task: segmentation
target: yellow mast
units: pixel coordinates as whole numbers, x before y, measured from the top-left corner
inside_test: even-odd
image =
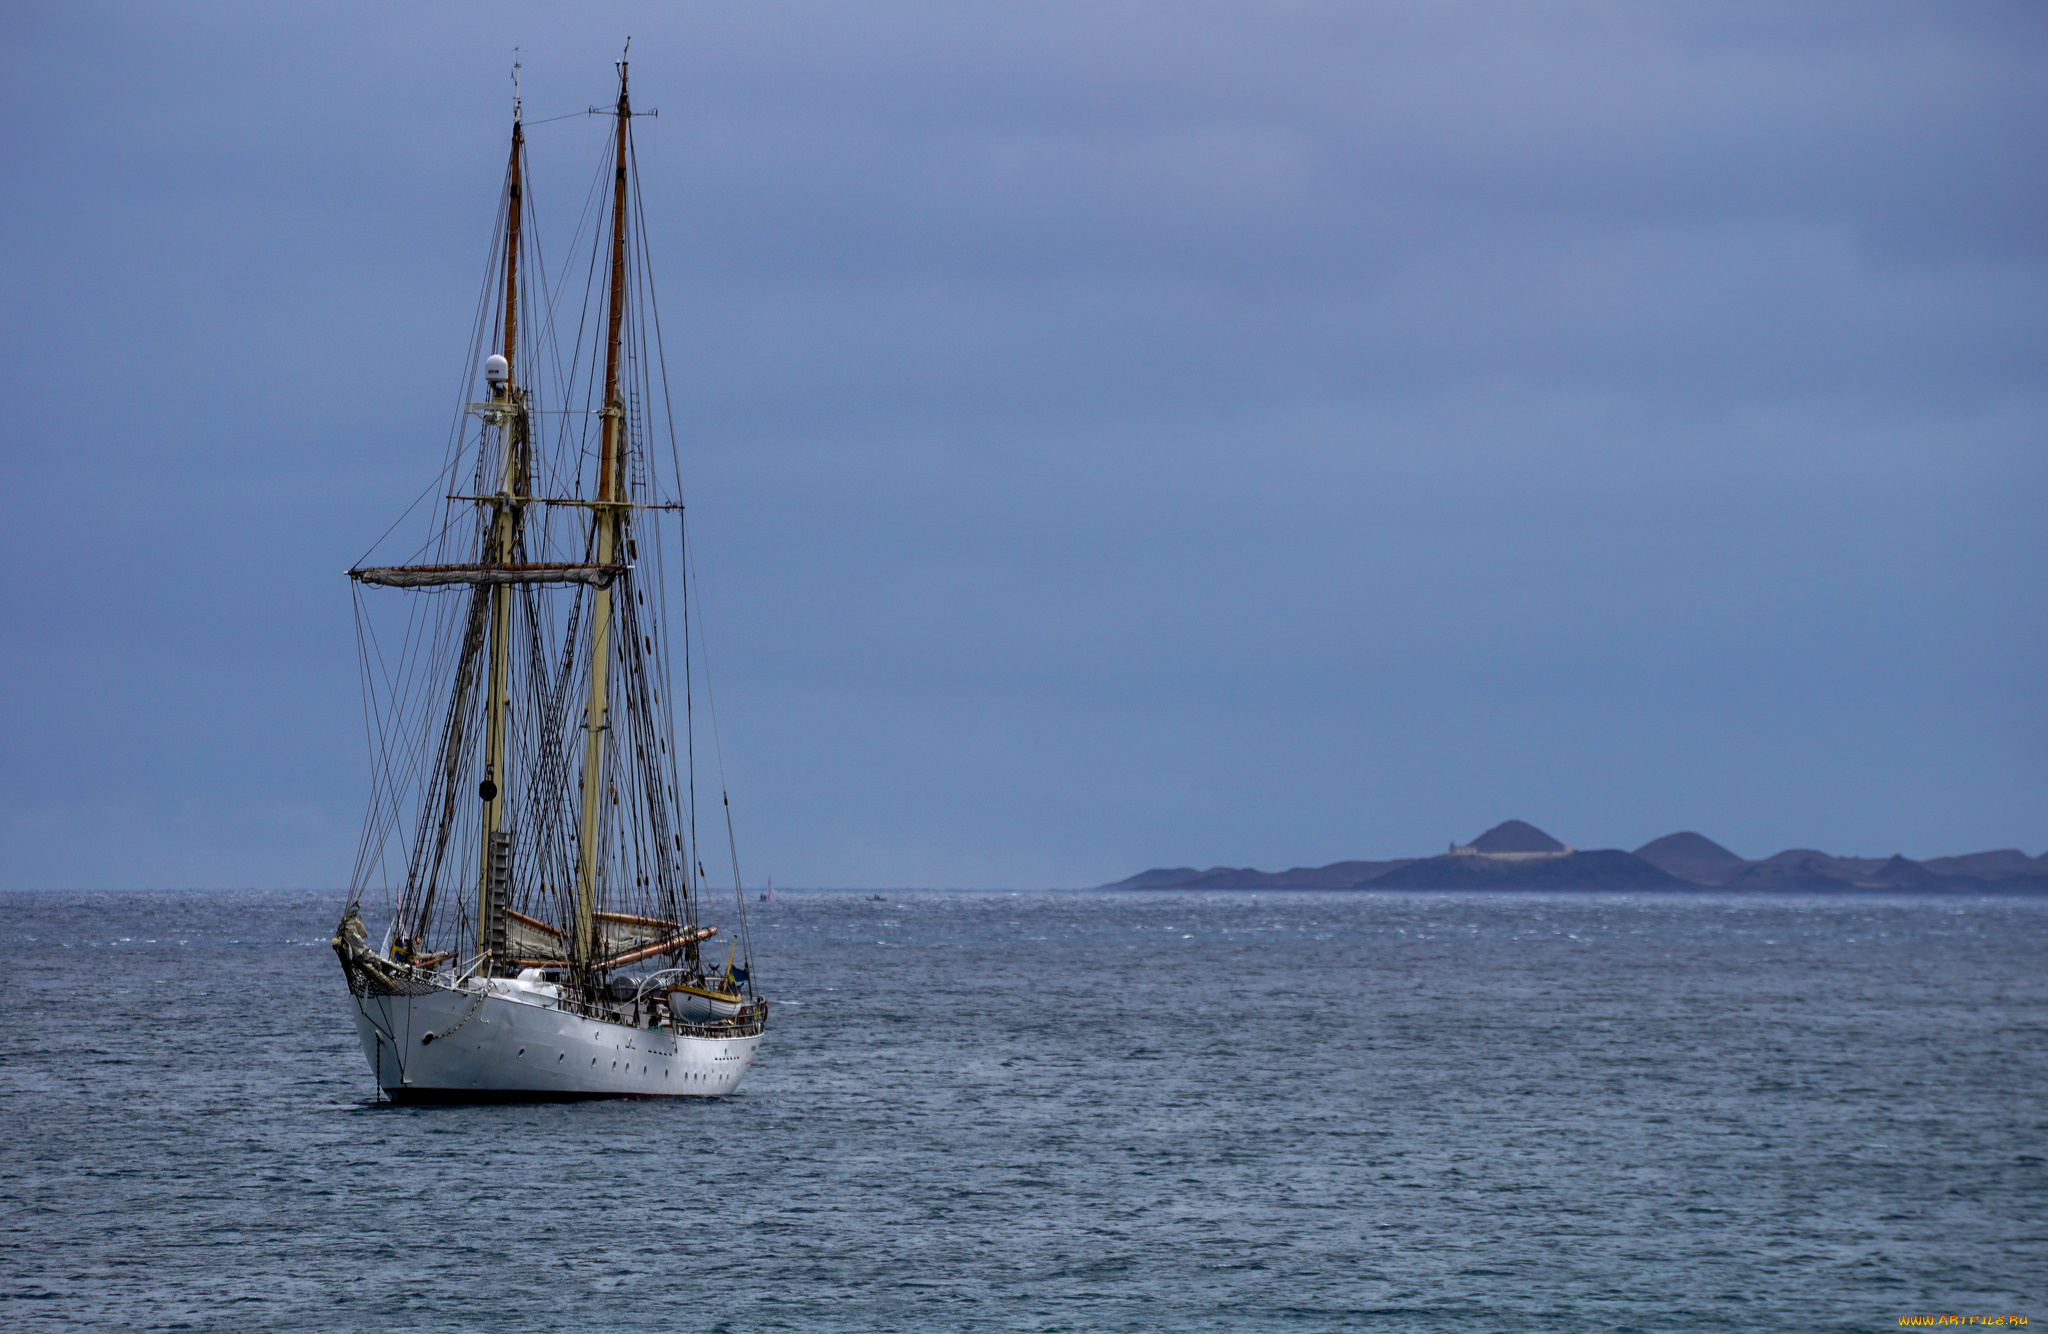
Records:
[[[477,952],[504,954],[503,915],[510,906],[511,848],[505,825],[508,779],[506,760],[509,705],[511,587],[501,583],[489,586],[489,665],[484,776],[479,789],[483,810]],[[526,432],[525,392],[517,386],[514,374],[518,319],[518,266],[521,238],[523,129],[516,107],[509,166],[501,380],[489,374],[501,445],[500,487],[492,500],[495,511],[485,564],[497,567],[513,563],[519,508],[525,498],[518,494],[524,470],[521,464]]]
[[[614,564],[622,505],[625,448],[624,411],[619,389],[622,323],[624,312],[630,110],[627,88],[627,62],[619,62],[620,85],[617,108],[608,335],[601,457],[594,509],[595,539],[594,563],[603,567]],[[600,818],[603,806],[604,735],[608,725],[606,693],[612,618],[610,584],[594,590],[591,629],[589,690],[584,719],[585,741],[580,805],[579,872],[571,952],[576,981],[585,982],[597,953],[596,910]]]

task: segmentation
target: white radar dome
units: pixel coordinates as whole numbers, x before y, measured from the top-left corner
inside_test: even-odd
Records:
[[[499,354],[491,354],[484,363],[484,371],[487,382],[494,389],[502,387],[507,382],[509,371],[509,364],[504,356]]]

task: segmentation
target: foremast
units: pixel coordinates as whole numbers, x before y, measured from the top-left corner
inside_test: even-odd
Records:
[[[622,333],[626,299],[626,241],[631,114],[628,92],[628,63],[618,62],[620,84],[616,110],[615,163],[611,234],[611,260],[602,438],[594,511],[594,564],[608,567],[614,563],[626,501],[624,494],[625,414],[620,388]],[[590,630],[589,687],[584,716],[584,755],[580,796],[579,860],[571,950],[572,971],[578,983],[588,983],[598,952],[596,904],[604,792],[605,735],[608,728],[607,682],[613,617],[610,584],[595,589]]]
[[[484,564],[500,568],[515,565],[526,468],[527,396],[516,380],[523,186],[523,125],[516,101],[508,170],[501,366],[486,370],[492,396],[484,415],[497,423],[500,443],[499,486],[489,500],[493,511]],[[505,911],[511,907],[512,838],[505,819],[510,787],[507,765],[510,695],[512,587],[504,582],[489,584],[489,654],[484,771],[478,790],[482,805],[482,827],[477,952],[495,962],[505,955]]]

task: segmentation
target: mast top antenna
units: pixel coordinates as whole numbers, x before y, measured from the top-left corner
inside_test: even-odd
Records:
[[[514,120],[518,123],[522,118],[522,105],[520,87],[520,74],[521,66],[519,58],[521,48],[515,47],[514,54],[515,58],[511,70],[511,79],[514,89]]]

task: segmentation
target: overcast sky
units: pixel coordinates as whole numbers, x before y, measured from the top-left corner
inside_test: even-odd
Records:
[[[439,466],[499,189],[515,45],[532,121],[609,100],[618,45],[630,33],[640,147],[728,769],[748,877],[792,885],[1023,887],[1099,883],[1157,864],[1289,866],[1430,852],[1516,816],[1581,847],[1628,846],[1691,827],[1753,858],[1793,845],[1909,857],[2048,842],[2048,380],[2048,11],[2032,4],[1087,4],[15,5],[0,22],[0,285],[6,555],[0,883],[22,886],[341,885],[351,864],[369,774],[344,571]],[[604,140],[583,117],[532,129],[532,196],[545,226],[573,221]]]

